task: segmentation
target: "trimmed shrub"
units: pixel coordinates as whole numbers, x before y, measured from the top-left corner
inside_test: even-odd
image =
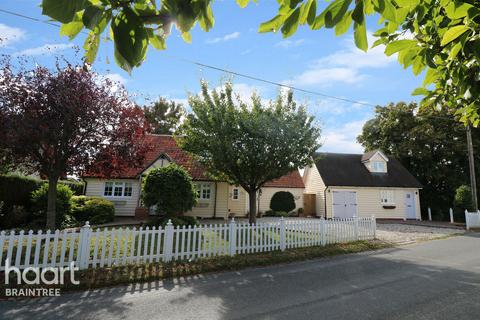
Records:
[[[69,216],[71,212],[71,200],[73,193],[69,187],[62,184],[58,184],[57,187],[56,212],[56,226],[61,227],[69,227],[63,222],[67,220],[72,220]],[[35,216],[45,224],[46,222],[46,217],[48,201],[48,185],[49,184],[45,183],[38,189],[32,192],[31,198],[32,202],[32,209]]]
[[[84,190],[85,184],[82,182],[73,181],[67,180],[62,180],[58,182],[69,187],[72,191],[75,196],[80,196],[84,194]]]
[[[271,199],[270,204],[270,208],[274,211],[279,212],[277,211],[289,212],[295,209],[295,200],[293,194],[289,192],[283,191],[279,191],[274,194]]]
[[[186,170],[175,164],[171,164],[166,167],[156,168],[150,171],[146,177],[143,186],[142,198],[147,207],[157,206],[157,214],[175,215],[179,215],[192,209],[196,202],[197,195],[195,187],[190,176]]]
[[[198,225],[198,221],[195,217],[187,216],[162,216],[160,217],[152,217],[146,224],[146,225],[151,227],[155,226],[156,227],[160,226],[165,227],[168,222],[169,218],[174,226],[187,226],[192,225],[190,226]]]
[[[454,202],[455,206],[463,211],[465,210],[472,211],[473,209],[473,202],[471,194],[471,190],[469,186],[465,185],[461,185],[461,186],[457,188],[455,193]]]
[[[101,224],[111,222],[114,220],[115,212],[114,204],[109,200],[97,197],[75,196],[72,199],[72,215],[79,221],[88,221],[92,224]]]

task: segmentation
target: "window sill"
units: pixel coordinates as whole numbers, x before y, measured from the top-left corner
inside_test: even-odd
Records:
[[[396,207],[396,205],[394,204],[384,204],[381,206],[385,209],[395,209]]]

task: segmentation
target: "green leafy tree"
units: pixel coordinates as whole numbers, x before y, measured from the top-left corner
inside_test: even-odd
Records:
[[[468,163],[465,128],[461,123],[455,121],[455,118],[444,110],[434,111],[429,109],[419,110],[417,104],[413,103],[392,103],[384,107],[377,107],[375,111],[375,117],[366,123],[358,140],[367,151],[378,149],[382,150],[398,159],[423,185],[422,194],[422,211],[425,212],[426,207],[431,206],[432,210],[445,212],[453,203],[453,197],[458,186],[469,183]],[[480,129],[473,129],[472,133],[475,150],[480,150]],[[480,155],[477,151],[475,155],[476,161],[480,161]]]
[[[168,166],[154,169],[149,172],[146,177],[143,186],[142,199],[147,207],[156,206],[157,214],[176,215],[180,215],[192,209],[196,202],[197,197],[197,193],[191,177],[185,169],[175,164],[169,164]]]
[[[397,53],[399,62],[406,68],[411,66],[413,71],[417,75],[426,69],[424,86],[415,90],[414,94],[425,95],[423,105],[441,105],[456,110],[462,121],[471,122],[476,126],[480,123],[479,108],[480,80],[478,75],[480,51],[478,33],[480,29],[480,1],[473,0],[333,0],[321,11],[317,13],[317,0],[278,0],[279,7],[275,17],[259,26],[259,32],[281,32],[284,37],[292,36],[300,25],[307,25],[313,30],[324,28],[334,29],[337,36],[353,28],[355,45],[364,51],[368,49],[366,16],[379,15],[381,27],[373,34],[379,39],[372,45],[386,44],[386,55]],[[175,24],[187,42],[191,41],[190,31],[197,21],[206,32],[215,24],[211,7],[212,0],[162,0],[158,6],[156,1],[146,0],[128,1],[106,0],[42,0],[43,14],[63,23],[61,34],[74,38],[84,27],[90,30],[84,46],[87,60],[92,62],[96,56],[102,32],[113,34],[116,62],[127,71],[139,66],[145,58],[149,44],[158,49],[165,49],[165,38],[170,34],[171,26]],[[240,7],[246,7],[251,0],[236,0]],[[109,24],[111,30],[105,31]]]
[[[159,99],[152,104],[144,107],[145,118],[149,123],[152,129],[152,132],[156,134],[173,134],[179,126],[181,119],[185,113],[184,109],[181,104],[177,103],[174,101],[169,101],[161,96]]]
[[[250,104],[243,102],[239,97],[235,97],[231,83],[226,83],[223,89],[210,93],[206,83],[202,83],[202,94],[190,97],[189,103],[192,108],[192,113],[188,115],[181,129],[181,135],[177,138],[182,148],[191,153],[209,169],[209,173],[215,178],[241,186],[249,193],[249,219],[251,223],[255,222],[257,192],[265,183],[311,163],[313,154],[321,146],[318,142],[321,130],[313,124],[314,118],[308,115],[304,107],[296,105],[291,92],[285,95],[279,94],[276,100],[265,103],[256,95],[252,95]]]

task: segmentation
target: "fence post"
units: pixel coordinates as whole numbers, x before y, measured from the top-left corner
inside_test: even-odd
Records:
[[[356,241],[360,240],[359,239],[359,227],[358,216],[354,216],[354,236]]]
[[[469,230],[470,228],[469,223],[470,225],[469,217],[470,219],[469,214],[467,210],[465,210],[465,215],[466,229]]]
[[[170,262],[172,259],[173,248],[173,244],[174,228],[170,218],[165,227],[165,234],[163,250],[164,260],[166,262]]]
[[[376,220],[374,215],[371,216],[373,227],[373,234],[375,240],[376,238]]]
[[[450,217],[450,223],[454,223],[453,209],[451,208],[449,209]]]
[[[428,217],[429,221],[432,221],[431,209],[432,208],[428,207]]]
[[[236,224],[233,217],[232,218],[229,224],[229,254],[230,256],[234,256],[236,253]]]
[[[86,221],[84,226],[81,228],[80,233],[79,241],[78,258],[78,266],[80,270],[87,269],[90,256],[90,228],[89,221]]]
[[[280,249],[281,251],[285,251],[286,247],[286,228],[285,221],[283,217],[281,217],[280,222]]]
[[[320,227],[322,234],[322,246],[326,245],[327,243],[327,231],[325,218],[324,220],[323,217],[322,217],[320,221]]]

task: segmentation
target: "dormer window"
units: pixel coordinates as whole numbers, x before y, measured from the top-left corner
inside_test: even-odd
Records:
[[[381,161],[372,161],[371,166],[371,171],[374,172],[378,172],[382,173],[387,171],[386,164],[385,162]]]
[[[387,166],[387,162],[389,161],[388,157],[383,154],[384,153],[379,150],[374,150],[363,154],[361,160],[362,162],[370,172],[375,173],[387,173],[388,169]]]

